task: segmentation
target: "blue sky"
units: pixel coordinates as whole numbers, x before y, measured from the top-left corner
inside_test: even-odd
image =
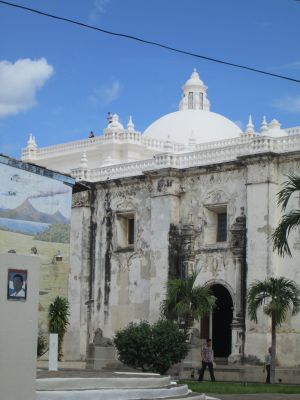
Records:
[[[26,12],[0,4],[0,152],[18,159],[31,131],[40,147],[85,138],[91,129],[99,136],[106,125],[106,115],[108,111],[119,114],[122,123],[127,124],[129,115],[133,116],[136,129],[142,131],[155,120],[165,114],[177,110],[183,84],[195,67],[208,88],[208,96],[211,103],[211,110],[223,115],[245,127],[250,113],[258,131],[264,114],[269,121],[275,117],[286,127],[300,125],[300,84],[253,73],[195,58],[117,37],[111,36]],[[300,79],[300,2],[293,0],[206,0],[15,0],[18,4],[77,20],[109,30],[136,36],[207,56],[245,65]]]

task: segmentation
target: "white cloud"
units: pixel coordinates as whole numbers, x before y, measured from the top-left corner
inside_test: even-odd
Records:
[[[99,102],[103,105],[107,105],[111,103],[120,97],[121,89],[120,83],[118,81],[114,81],[111,86],[105,88],[95,89],[93,94],[88,99],[94,103],[99,103]]]
[[[48,64],[46,59],[42,58],[37,60],[25,59],[20,59],[13,63],[6,61],[0,61],[0,118],[6,117],[10,115],[14,115],[20,112],[31,108],[37,103],[36,98],[37,91],[41,88],[54,72],[54,70],[52,66]]]
[[[89,16],[89,20],[92,22],[96,22],[99,16],[100,15],[105,13],[106,11],[106,6],[109,4],[110,0],[94,0],[93,4],[93,8],[90,13]]]
[[[273,102],[273,106],[284,111],[285,111],[293,113],[300,113],[300,96],[294,96],[296,97],[291,96],[287,96],[281,99],[278,99]]]

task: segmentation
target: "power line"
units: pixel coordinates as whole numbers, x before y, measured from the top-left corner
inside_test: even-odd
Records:
[[[109,31],[101,28],[86,24],[82,22],[59,16],[51,14],[35,9],[27,7],[21,5],[0,0],[0,4],[1,4],[21,9],[30,12],[51,18],[59,20],[80,26],[86,28],[98,31],[106,34],[129,39],[137,41],[146,44],[159,47],[168,50],[179,53],[198,58],[217,63],[234,67],[278,78],[298,83],[300,83],[300,80],[286,76],[280,75],[247,66],[209,57],[179,49],[160,43],[144,39],[130,35],[126,34]]]

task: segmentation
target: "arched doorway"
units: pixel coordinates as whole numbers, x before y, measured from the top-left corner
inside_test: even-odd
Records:
[[[216,306],[212,314],[211,329],[212,327],[212,339],[214,352],[214,356],[223,358],[228,357],[231,353],[232,335],[231,326],[233,314],[233,304],[231,296],[229,292],[222,284],[216,284],[210,287],[213,294],[216,298]]]

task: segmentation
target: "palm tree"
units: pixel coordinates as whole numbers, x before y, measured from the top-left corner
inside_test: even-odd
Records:
[[[172,279],[167,282],[167,296],[161,305],[161,311],[163,316],[170,320],[177,321],[186,330],[192,326],[194,320],[198,320],[203,316],[209,314],[215,304],[216,299],[207,287],[203,286],[195,286],[195,282],[198,275],[197,271],[192,273],[192,274],[185,278]]]
[[[291,230],[295,229],[300,223],[300,209],[296,210],[293,210],[283,215],[276,229],[272,235],[272,237],[274,248],[282,256],[288,254],[291,258],[291,252],[288,243],[287,239],[289,235]],[[283,212],[285,212],[287,207],[288,202],[293,194],[300,191],[300,176],[293,174],[288,175],[288,180],[284,182],[282,190],[279,191],[277,195],[278,199],[278,205],[280,205]]]
[[[64,334],[66,333],[67,327],[69,323],[70,309],[69,303],[66,298],[57,296],[54,301],[50,304],[49,309],[48,317],[49,333],[58,333],[58,360],[61,361],[63,356],[63,350],[62,350]]]
[[[300,311],[300,288],[294,281],[281,277],[275,278],[271,277],[263,281],[257,281],[253,282],[248,293],[248,310],[250,319],[257,323],[257,309],[262,306],[265,314],[271,318],[271,332],[272,336],[271,355],[271,367],[270,380],[274,384],[275,372],[276,342],[276,327],[280,325],[286,318],[288,312],[289,310],[293,316]]]

